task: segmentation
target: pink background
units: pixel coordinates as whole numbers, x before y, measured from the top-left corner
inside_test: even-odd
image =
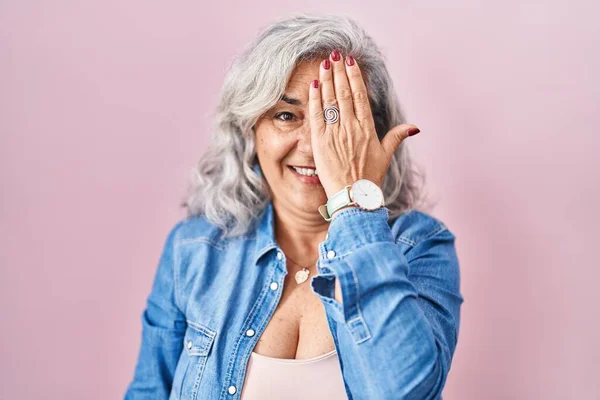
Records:
[[[178,205],[188,171],[208,144],[210,117],[227,66],[266,24],[293,11],[341,12],[356,18],[382,47],[410,122],[418,125],[423,133],[409,140],[417,160],[427,169],[430,194],[440,202],[433,214],[445,221],[457,237],[465,301],[458,347],[444,395],[445,399],[600,399],[598,372],[600,325],[598,230],[600,196],[598,123],[600,55],[597,16],[600,10],[595,2],[443,1],[318,2],[262,1],[247,9],[221,1],[203,5],[197,2],[97,1],[90,5],[77,0],[48,2],[0,1],[0,380],[0,399],[121,399],[132,376],[140,339],[140,318],[167,231],[183,214]]]

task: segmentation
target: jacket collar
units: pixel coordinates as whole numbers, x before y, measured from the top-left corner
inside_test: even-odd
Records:
[[[258,263],[259,259],[270,250],[278,248],[278,245],[275,238],[274,215],[274,211],[272,203],[272,200],[269,200],[260,217],[258,217],[255,234],[256,239],[255,250],[256,257],[255,260],[255,264]],[[258,163],[252,169],[261,176],[263,175]]]

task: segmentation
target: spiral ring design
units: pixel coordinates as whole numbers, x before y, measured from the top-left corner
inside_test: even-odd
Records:
[[[336,123],[339,119],[339,108],[335,105],[329,105],[331,106],[327,106],[324,110],[324,119],[326,124],[332,124]]]

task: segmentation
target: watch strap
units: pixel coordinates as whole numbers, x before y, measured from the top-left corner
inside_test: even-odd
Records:
[[[326,204],[319,207],[319,211],[323,217],[327,221],[331,221],[331,215],[337,210],[348,205],[353,204],[353,202],[350,196],[350,190],[351,185],[347,185],[343,189],[331,196],[328,200]]]

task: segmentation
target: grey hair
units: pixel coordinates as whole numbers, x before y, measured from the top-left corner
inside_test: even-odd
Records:
[[[181,206],[187,208],[188,217],[202,215],[223,230],[222,237],[243,235],[248,232],[254,220],[258,218],[271,198],[267,182],[255,167],[258,162],[255,150],[254,125],[261,116],[276,104],[285,91],[288,81],[300,62],[327,58],[333,49],[352,55],[360,66],[366,86],[379,140],[393,127],[406,122],[394,91],[393,83],[384,62],[384,57],[372,39],[354,20],[340,15],[300,13],[277,21],[266,28],[243,54],[234,60],[225,77],[213,122],[212,140],[208,148],[191,172],[188,190]],[[421,187],[425,176],[414,166],[404,140],[394,155],[382,184],[386,205],[392,219],[415,207],[422,200]]]

